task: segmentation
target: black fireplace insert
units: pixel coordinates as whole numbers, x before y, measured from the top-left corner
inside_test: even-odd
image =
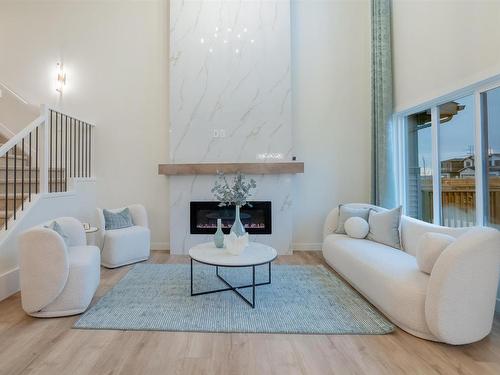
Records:
[[[235,206],[229,206],[219,207],[219,202],[213,201],[192,201],[190,204],[190,230],[191,234],[214,234],[217,227],[217,219],[221,218],[222,224],[222,229],[225,234],[228,234],[235,218]],[[250,201],[251,207],[247,205],[240,208],[240,219],[246,230],[250,234],[272,234],[272,210],[270,201]]]

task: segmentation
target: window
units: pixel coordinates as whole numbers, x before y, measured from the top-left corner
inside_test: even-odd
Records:
[[[407,215],[429,222],[433,222],[433,209],[432,205],[433,199],[432,169],[431,122],[431,109],[408,116],[406,120],[407,124],[407,166],[408,172],[406,196],[407,210]]]
[[[487,194],[485,194],[485,202],[486,210],[485,214],[487,223],[500,230],[500,87],[483,93],[481,98],[483,118],[483,129],[486,148],[484,154],[483,158],[487,160],[486,165],[485,177],[487,189]]]
[[[448,102],[439,106],[439,158],[441,166],[441,224],[447,226],[454,227],[471,226],[475,224],[476,220],[475,199],[475,178],[474,155],[474,97],[471,95],[464,98]]]
[[[417,107],[417,110],[396,114],[396,121],[401,125],[398,129],[400,178],[400,201],[407,215],[429,222],[452,227],[459,227],[477,225],[488,225],[500,229],[500,75],[444,97]]]

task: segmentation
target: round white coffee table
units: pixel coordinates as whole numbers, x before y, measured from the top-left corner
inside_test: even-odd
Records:
[[[216,248],[213,242],[210,242],[197,245],[190,249],[189,253],[191,260],[191,296],[195,296],[228,291],[233,291],[248,304],[255,309],[255,288],[258,286],[271,284],[271,262],[277,258],[277,251],[271,247],[260,243],[250,242],[240,255],[233,255],[229,253],[224,249]],[[228,286],[227,288],[198,292],[193,292],[193,261],[215,267],[216,276]],[[252,267],[252,284],[237,286],[232,285],[219,274],[219,267]],[[260,283],[255,283],[255,267],[268,264],[268,281]],[[251,301],[242,295],[237,289],[252,288],[252,299]]]

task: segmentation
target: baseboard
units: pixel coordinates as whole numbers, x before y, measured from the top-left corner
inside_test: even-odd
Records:
[[[0,301],[7,298],[12,295],[16,293],[20,290],[19,277],[19,268],[15,268],[0,275]]]
[[[150,244],[151,250],[162,251],[169,251],[170,249],[169,243],[165,242],[154,242]]]
[[[322,250],[322,243],[293,243],[292,245],[292,249],[295,251],[318,251]]]

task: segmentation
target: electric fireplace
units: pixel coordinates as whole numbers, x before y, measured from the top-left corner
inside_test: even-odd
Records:
[[[225,234],[228,234],[235,218],[235,206],[229,206],[219,207],[219,202],[215,201],[190,201],[190,234],[214,234],[217,227],[217,219],[221,218],[222,224],[222,229]],[[270,201],[250,201],[251,207],[248,205],[240,208],[240,219],[246,230],[250,234],[272,234],[272,210]]]

